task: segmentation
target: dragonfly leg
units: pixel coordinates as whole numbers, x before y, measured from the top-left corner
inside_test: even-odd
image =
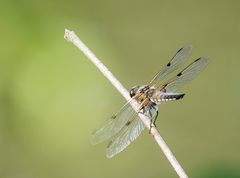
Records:
[[[150,125],[149,134],[151,134],[151,130],[154,125],[156,127],[155,123],[159,113],[160,112],[156,111],[156,116],[150,120]],[[150,115],[151,115],[151,114],[150,113]]]

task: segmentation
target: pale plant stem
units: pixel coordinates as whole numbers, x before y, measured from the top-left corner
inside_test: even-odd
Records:
[[[92,52],[79,38],[73,31],[68,31],[70,30],[65,29],[65,33],[64,38],[70,42],[71,42],[77,47],[86,55],[88,59],[92,61],[92,62],[103,74],[113,85],[121,94],[127,101],[130,99],[129,93],[123,86],[116,78],[107,68]],[[173,154],[164,140],[161,136],[157,129],[153,126],[151,129],[151,132],[153,136],[157,143],[160,147],[172,166],[180,178],[185,178],[189,177],[187,175]],[[149,118],[142,114],[139,114],[139,116],[145,125],[149,130],[150,127],[150,122]],[[137,102],[131,102],[132,107],[133,107],[136,112],[139,105]]]

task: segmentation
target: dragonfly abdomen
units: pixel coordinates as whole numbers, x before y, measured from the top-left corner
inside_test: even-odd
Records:
[[[160,101],[167,101],[178,100],[183,98],[185,94],[181,93],[179,94],[167,94],[163,95],[163,98],[160,98]]]
[[[162,102],[172,101],[181,99],[183,98],[185,94],[181,93],[171,93],[173,94],[166,93],[162,93],[158,95],[157,94],[157,98],[156,95],[153,99],[153,100],[156,104],[160,104]]]

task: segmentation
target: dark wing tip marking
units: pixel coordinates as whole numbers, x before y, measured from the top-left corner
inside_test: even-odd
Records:
[[[185,50],[186,53],[188,51],[189,54],[192,50],[192,45],[187,45],[183,47],[178,50],[177,53],[181,52],[179,51]]]
[[[184,47],[180,48],[177,52],[177,53],[181,51],[183,48]]]
[[[200,60],[201,59],[203,58],[199,58],[194,61],[195,62],[196,62]]]
[[[171,66],[171,65],[170,61],[167,65],[167,67]]]

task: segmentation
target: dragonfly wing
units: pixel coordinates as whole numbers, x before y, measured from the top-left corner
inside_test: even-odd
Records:
[[[127,123],[125,125],[118,134],[116,134],[110,142],[107,148],[106,153],[107,157],[110,158],[122,151],[129,145],[141,134],[145,127],[145,126],[141,119],[140,119],[137,114],[134,118]],[[147,109],[152,109],[150,110],[145,112],[145,115],[149,117],[149,119],[155,118],[157,113],[157,109],[155,109],[152,107],[148,108],[147,106]]]
[[[201,57],[194,61],[179,73],[178,74],[163,85],[167,92],[171,92],[169,93],[176,91],[177,89],[193,79],[206,67],[209,62],[209,59],[207,58]],[[159,89],[161,89],[160,87]]]
[[[185,63],[192,50],[192,47],[190,46],[186,46],[182,48],[178,50],[178,51],[165,67],[157,73],[153,79],[150,83],[150,86],[156,85],[160,83],[164,77],[177,69],[183,64]]]
[[[118,134],[114,136],[114,137],[110,142],[107,148],[106,153],[106,155],[109,159],[123,150],[132,142],[141,134],[145,127],[144,123],[141,120],[141,119],[136,116],[132,121],[129,121],[132,123],[127,123]]]
[[[113,136],[121,130],[128,121],[130,119],[135,115],[136,115],[136,113],[131,106],[129,101],[118,113],[107,120],[101,125],[97,128],[95,130],[92,134],[91,140],[92,144],[98,144],[108,139]]]

